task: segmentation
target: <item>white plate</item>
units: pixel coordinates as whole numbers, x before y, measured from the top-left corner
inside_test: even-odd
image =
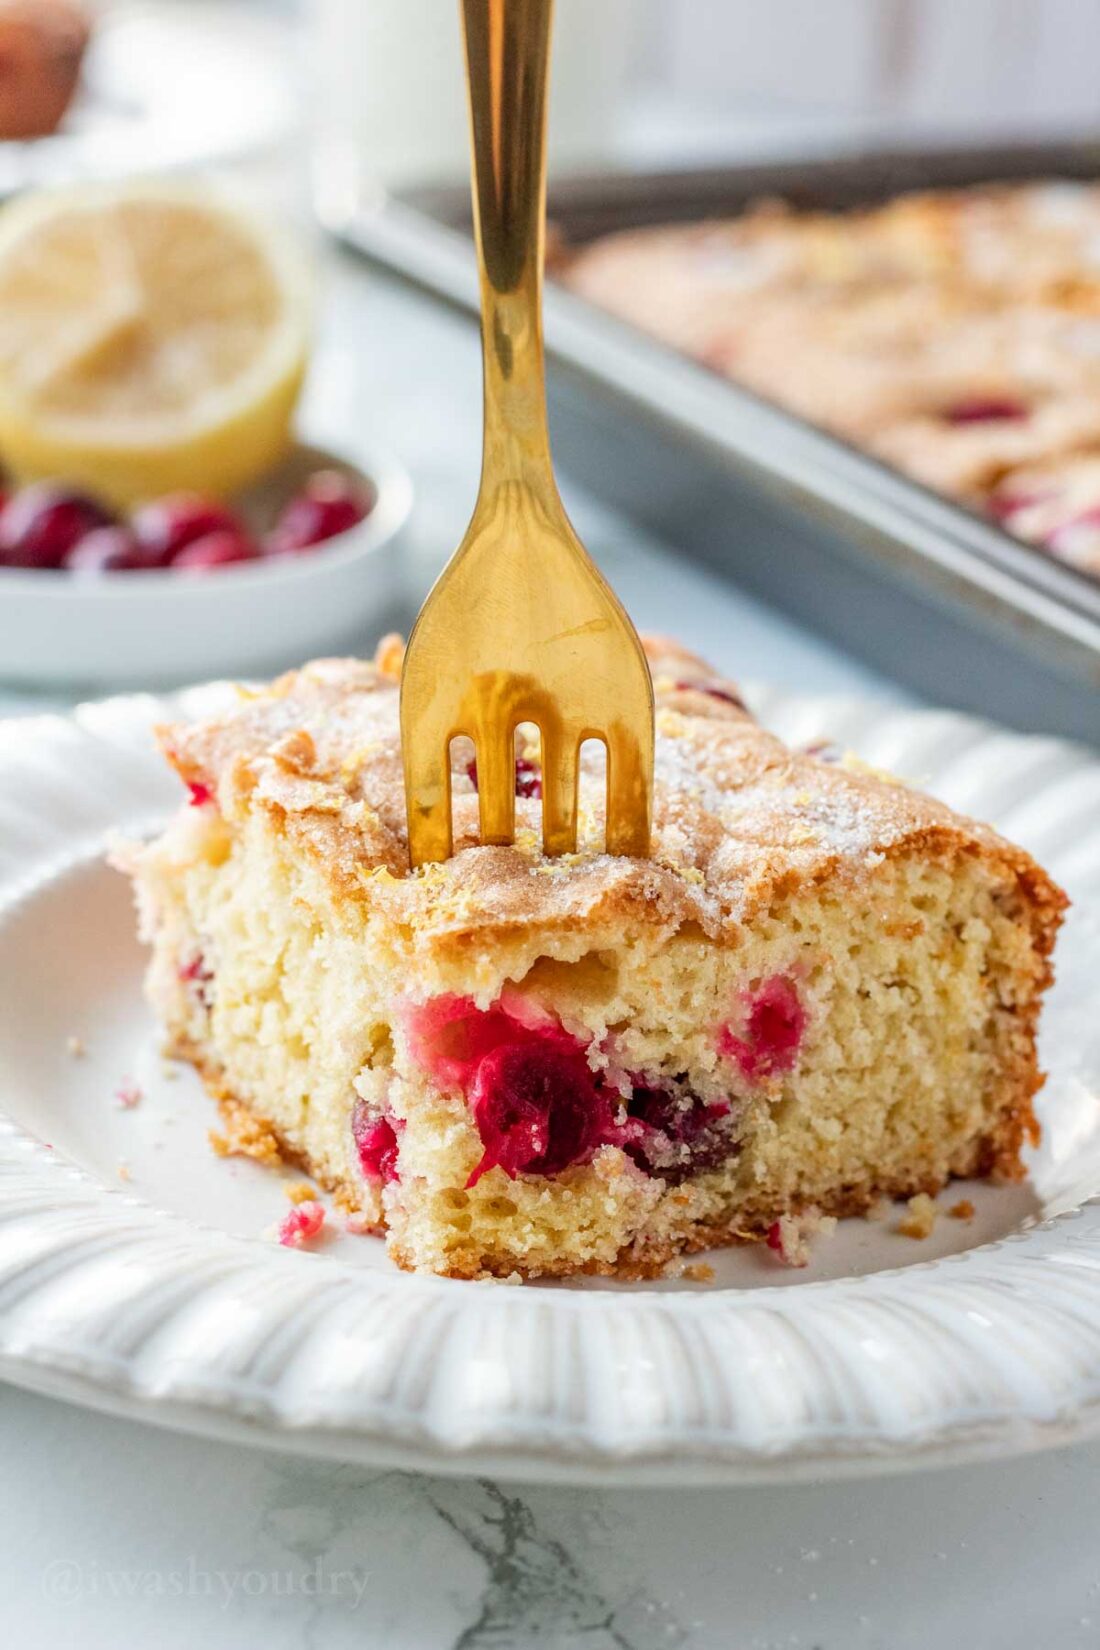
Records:
[[[97,19],[75,99],[56,134],[29,141],[0,141],[0,196],[35,186],[157,172],[181,166],[203,166],[270,147],[285,137],[298,118],[289,49],[289,30],[273,21],[211,0],[205,3],[151,2],[115,5]]]
[[[342,1235],[319,1253],[288,1252],[260,1236],[287,1208],[276,1176],[250,1163],[214,1160],[204,1140],[214,1112],[190,1073],[167,1082],[140,991],[141,962],[124,881],[101,860],[104,831],[151,826],[175,801],[177,785],[150,749],[151,721],[211,709],[231,690],[214,685],[165,701],[143,696],[88,705],[75,714],[0,725],[0,1103],[11,1121],[0,1125],[0,1372],[19,1383],[137,1418],[344,1459],[533,1478],[680,1482],[745,1481],[892,1469],[1030,1449],[1100,1431],[1100,1206],[1100,1015],[1095,1011],[1100,942],[1100,760],[1058,741],[1019,738],[950,713],[912,713],[763,692],[755,697],[764,720],[795,743],[827,735],[1001,826],[1043,858],[1077,900],[1058,949],[1058,979],[1043,1025],[1045,1138],[1028,1189],[959,1188],[979,1207],[973,1224],[942,1218],[931,1241],[917,1245],[879,1224],[847,1222],[804,1272],[782,1271],[758,1248],[719,1254],[714,1284],[505,1286],[406,1276],[390,1268],[378,1240]],[[145,1091],[141,1105],[124,1111],[113,1096],[127,1077]],[[73,1035],[88,1045],[83,1059],[66,1049]]]
[[[167,685],[215,674],[241,675],[281,669],[317,654],[352,648],[391,611],[402,585],[397,540],[412,507],[412,482],[395,460],[373,450],[352,460],[323,447],[298,443],[277,470],[234,502],[259,531],[273,524],[282,506],[315,470],[335,466],[366,481],[375,494],[374,508],[361,523],[306,554],[187,575],[170,570],[79,578],[61,571],[0,570],[0,675],[11,682],[44,684],[74,682],[91,688],[109,684]]]

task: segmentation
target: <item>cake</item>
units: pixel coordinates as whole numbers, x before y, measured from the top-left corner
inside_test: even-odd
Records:
[[[1072,454],[1043,463],[1021,468],[1009,474],[991,491],[989,511],[1015,535],[1044,546],[1051,555],[1100,579],[1100,450],[1094,453]]]
[[[1010,530],[1089,573],[1100,573],[1100,557],[1062,556],[1063,518],[1052,536],[1043,517],[1000,512],[996,498],[1036,466],[1070,464],[1077,477],[1076,509],[1096,524],[1100,493],[1100,187],[1064,181],[907,195],[870,209],[843,213],[799,212],[768,202],[730,221],[649,227],[612,234],[558,256],[558,274],[577,293],[942,492],[997,519]]]
[[[49,135],[58,127],[74,95],[91,30],[84,9],[73,0],[0,0],[0,140],[23,140]]]
[[[373,662],[321,660],[240,698],[218,718],[160,729],[160,745],[188,792],[161,836],[122,852],[152,953],[147,991],[174,1053],[193,1062],[224,1106],[228,1145],[300,1163],[364,1226],[386,1231],[389,1254],[402,1267],[454,1276],[653,1275],[680,1253],[751,1239],[791,1252],[806,1224],[942,1188],[953,1176],[1021,1178],[1023,1145],[1035,1137],[1036,1027],[1064,897],[1034,860],[987,829],[825,745],[793,752],[754,721],[733,686],[672,642],[646,642],[658,702],[654,844],[649,860],[602,853],[602,774],[596,759],[583,763],[580,848],[559,859],[541,855],[538,741],[517,736],[517,833],[514,847],[479,846],[476,754],[457,740],[453,752],[456,853],[445,862],[409,871],[398,725],[399,642],[388,639]]]

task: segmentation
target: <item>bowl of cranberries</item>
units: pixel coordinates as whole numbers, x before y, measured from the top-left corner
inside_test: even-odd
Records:
[[[128,512],[113,511],[91,495],[54,480],[0,488],[0,679],[35,683],[149,684],[283,667],[321,650],[363,646],[396,599],[400,579],[395,542],[411,508],[411,485],[404,470],[376,454],[363,469],[317,447],[299,444],[279,468],[246,494],[229,502],[189,491],[146,500]]]

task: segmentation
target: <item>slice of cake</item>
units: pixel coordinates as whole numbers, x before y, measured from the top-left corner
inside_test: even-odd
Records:
[[[796,754],[752,721],[733,688],[671,643],[648,643],[658,703],[654,857],[642,862],[603,854],[601,773],[594,762],[582,774],[582,849],[562,859],[541,856],[538,745],[517,741],[517,841],[513,848],[477,846],[477,771],[472,748],[454,749],[456,854],[450,861],[409,873],[398,727],[399,644],[386,643],[376,664],[325,660],[285,677],[214,722],[162,729],[160,743],[191,795],[159,839],[126,854],[152,956],[147,988],[174,1050],[196,1064],[253,1150],[279,1148],[381,1229],[399,1265],[461,1277],[609,1272],[650,1275],[679,1252],[792,1230],[799,1219],[861,1212],[880,1198],[937,1192],[951,1176],[1021,1177],[1021,1146],[1035,1136],[1036,1022],[1065,897],[1031,858],[987,829],[827,748]]]

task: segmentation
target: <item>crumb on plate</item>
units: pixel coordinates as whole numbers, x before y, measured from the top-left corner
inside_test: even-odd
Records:
[[[249,1112],[245,1107],[227,1096],[218,1101],[225,1133],[214,1130],[208,1131],[208,1139],[215,1154],[221,1157],[244,1156],[272,1167],[282,1165],[282,1157],[277,1139],[271,1129]]]
[[[900,1234],[918,1241],[927,1239],[933,1232],[940,1210],[935,1201],[927,1193],[919,1193],[907,1201],[907,1211],[898,1223],[897,1230]]]
[[[708,1284],[714,1281],[716,1275],[714,1267],[707,1263],[695,1262],[684,1266],[681,1274],[684,1279],[691,1282],[703,1284]]]
[[[326,1213],[324,1206],[315,1199],[297,1204],[289,1210],[278,1225],[277,1234],[278,1242],[283,1246],[301,1248],[319,1236],[324,1225]]]
[[[816,1207],[812,1207],[797,1215],[782,1215],[766,1232],[765,1243],[775,1253],[782,1264],[794,1267],[805,1267],[809,1262],[811,1241],[816,1238],[827,1238],[833,1235],[837,1226],[836,1217],[822,1215]]]

